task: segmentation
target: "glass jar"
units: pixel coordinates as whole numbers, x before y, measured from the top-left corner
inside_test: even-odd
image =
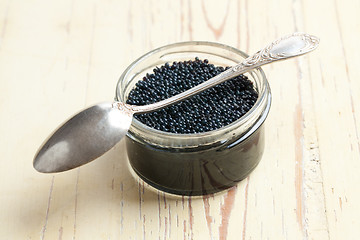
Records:
[[[230,188],[249,175],[252,170],[257,166],[262,156],[264,148],[264,122],[268,114],[271,103],[271,94],[269,85],[262,69],[259,68],[245,74],[253,83],[255,89],[258,93],[258,98],[254,106],[243,116],[231,124],[216,130],[202,133],[190,134],[177,134],[160,131],[149,127],[134,118],[126,138],[127,153],[131,166],[141,179],[157,189],[170,193],[184,195],[205,195]],[[116,101],[125,102],[130,91],[134,88],[137,81],[141,80],[147,73],[151,73],[156,66],[160,66],[168,62],[190,60],[195,58],[206,59],[211,63],[217,66],[232,66],[244,60],[248,56],[237,49],[218,43],[192,41],[168,45],[154,50],[139,58],[128,67],[119,79],[116,90]]]

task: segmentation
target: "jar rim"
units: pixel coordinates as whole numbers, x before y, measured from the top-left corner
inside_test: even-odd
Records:
[[[148,133],[156,135],[161,135],[169,139],[174,139],[186,137],[187,138],[202,138],[206,136],[212,135],[215,133],[225,133],[231,131],[234,127],[243,125],[250,120],[248,119],[254,118],[255,113],[258,108],[262,105],[266,104],[270,100],[269,96],[271,95],[270,91],[270,87],[264,72],[260,67],[247,72],[250,74],[256,74],[260,78],[262,86],[261,92],[257,89],[259,95],[257,100],[250,110],[241,117],[232,123],[217,129],[205,132],[197,133],[183,133],[185,134],[167,132],[155,129],[150,127],[145,124],[134,118],[132,123],[133,127],[140,129]],[[245,59],[249,56],[240,50],[230,46],[223,44],[215,42],[203,41],[187,41],[183,42],[179,42],[166,45],[155,49],[143,55],[137,59],[128,66],[120,77],[118,81],[116,86],[116,90],[115,101],[126,102],[120,91],[120,86],[125,78],[126,79],[128,73],[132,71],[139,63],[153,55],[173,48],[185,46],[206,46],[224,49],[242,57]],[[263,114],[267,115],[269,110],[267,107],[267,112]]]

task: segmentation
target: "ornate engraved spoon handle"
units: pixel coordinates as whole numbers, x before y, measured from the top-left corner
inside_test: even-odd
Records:
[[[273,42],[269,45],[247,58],[241,63],[208,80],[207,81],[179,94],[164,100],[149,105],[139,106],[132,106],[126,105],[135,113],[142,113],[154,111],[186,99],[203,91],[241,74],[269,63],[302,55],[307,53],[316,49],[319,43],[319,39],[317,37],[303,33],[295,33],[283,37]]]

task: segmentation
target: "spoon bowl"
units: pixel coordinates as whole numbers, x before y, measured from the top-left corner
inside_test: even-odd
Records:
[[[60,172],[72,169],[87,163],[97,158],[110,149],[125,136],[131,124],[132,118],[132,113],[125,108],[120,104],[116,104],[109,102],[98,104],[84,110],[74,116],[67,121],[52,134],[50,138],[46,140],[37,153],[34,162],[34,167],[37,171],[45,173]]]

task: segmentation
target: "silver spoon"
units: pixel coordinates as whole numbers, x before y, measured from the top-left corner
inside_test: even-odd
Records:
[[[82,111],[67,121],[52,134],[39,149],[35,156],[33,164],[37,171],[46,173],[59,172],[69,170],[87,163],[97,158],[113,147],[117,143],[125,136],[131,124],[133,114],[145,113],[157,110],[183,100],[234,77],[258,67],[280,60],[283,60],[305,54],[315,49],[319,45],[319,40],[317,37],[302,33],[295,33],[272,42],[271,44],[247,58],[241,63],[233,67],[197,86],[177,95],[167,99],[150,105],[138,106],[129,105],[121,102],[107,102],[90,107]]]

